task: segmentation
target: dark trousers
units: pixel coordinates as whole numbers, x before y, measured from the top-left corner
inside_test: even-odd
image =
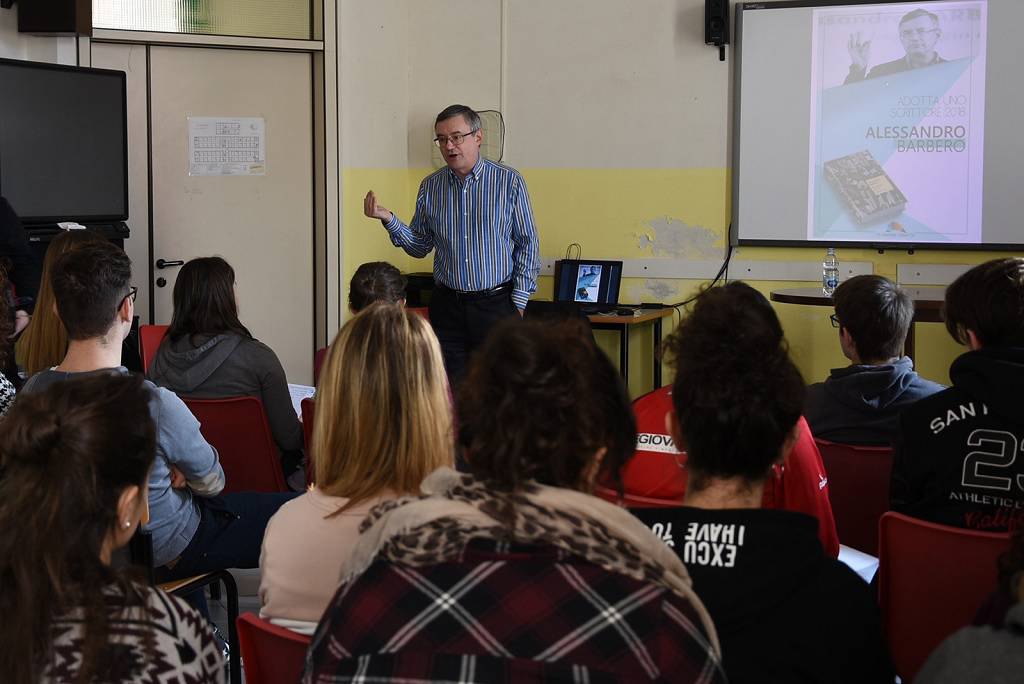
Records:
[[[253,568],[258,567],[264,532],[270,517],[286,502],[301,493],[268,493],[240,492],[209,498],[195,497],[202,517],[195,534],[173,568],[158,568],[157,581],[162,582],[183,578],[209,571],[232,568]]]
[[[450,384],[454,388],[463,378],[472,352],[481,345],[496,322],[512,315],[518,315],[518,311],[511,298],[511,286],[489,297],[476,294],[461,294],[437,283],[430,299],[429,310],[431,324],[439,340]]]

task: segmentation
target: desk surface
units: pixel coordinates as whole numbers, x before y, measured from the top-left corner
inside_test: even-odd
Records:
[[[660,309],[640,309],[638,315],[620,316],[622,315],[589,315],[588,318],[593,324],[620,324],[631,325],[645,323],[671,316],[673,312],[672,307],[667,307]]]
[[[923,322],[939,322],[943,321],[942,314],[946,287],[903,287],[913,300],[915,309],[915,320]],[[775,302],[817,306],[833,306],[832,297],[824,295],[820,287],[778,289],[770,293],[770,299]]]

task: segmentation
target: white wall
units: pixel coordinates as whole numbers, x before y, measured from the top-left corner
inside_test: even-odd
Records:
[[[12,9],[0,9],[0,58],[6,58],[66,64],[77,64],[76,39],[72,37],[54,37],[19,34],[17,30],[17,3]]]

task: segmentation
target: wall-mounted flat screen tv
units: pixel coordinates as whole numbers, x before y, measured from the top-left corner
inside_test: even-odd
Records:
[[[4,59],[0,59],[0,191],[26,224],[43,224],[63,221],[94,222],[126,220],[128,216],[127,130],[126,123],[126,78],[124,72]]]

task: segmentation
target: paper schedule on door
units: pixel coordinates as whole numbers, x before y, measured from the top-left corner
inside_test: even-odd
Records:
[[[261,117],[188,117],[189,176],[256,175],[266,175],[266,148],[265,119]]]

